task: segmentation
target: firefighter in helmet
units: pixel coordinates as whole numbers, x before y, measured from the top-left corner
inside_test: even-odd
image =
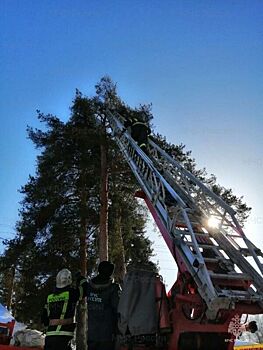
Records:
[[[83,298],[85,286],[87,282],[82,278],[78,281],[80,286],[77,288],[72,288],[72,273],[67,269],[63,269],[56,275],[56,287],[53,293],[49,294],[41,317],[43,323],[47,328],[44,350],[71,350],[71,341],[74,335],[75,326],[75,322],[74,318],[75,314],[76,306],[79,300]]]
[[[129,126],[131,136],[136,142],[138,145],[143,151],[143,152],[147,154],[148,138],[151,133],[151,131],[146,120],[146,116],[142,116],[141,114],[137,113],[130,118],[125,121],[124,125],[125,131]]]

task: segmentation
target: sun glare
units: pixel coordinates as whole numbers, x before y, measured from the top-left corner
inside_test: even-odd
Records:
[[[218,228],[220,223],[220,220],[214,216],[211,216],[208,220],[208,226],[212,228]]]

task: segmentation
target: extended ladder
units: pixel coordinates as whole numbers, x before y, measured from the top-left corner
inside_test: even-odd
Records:
[[[247,261],[246,256],[251,256],[258,270],[263,274],[263,267],[258,256],[263,256],[262,252],[246,237],[235,215],[235,211],[178,162],[170,156],[150,139],[149,146],[149,157],[145,154],[127,132],[123,131],[122,116],[114,112],[107,111],[107,117],[118,145],[140,185],[166,230],[177,252],[195,281],[200,295],[206,303],[208,310],[207,314],[209,318],[214,319],[219,309],[235,309],[235,303],[240,302],[249,304],[256,303],[261,309],[263,305],[263,279],[260,273]],[[217,221],[215,227],[209,227],[208,220],[212,217]]]

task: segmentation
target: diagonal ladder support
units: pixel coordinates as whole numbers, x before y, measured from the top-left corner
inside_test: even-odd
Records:
[[[208,218],[211,216],[217,217],[220,222],[219,226],[237,234],[237,237],[242,239],[244,243],[254,260],[262,275],[263,273],[263,266],[259,259],[255,249],[259,250],[246,236],[235,215],[235,211],[218,196],[215,194],[206,186],[192,174],[188,171],[178,162],[170,156],[151,140],[149,141],[150,147],[150,153],[153,155],[155,162],[161,162],[167,170],[169,167],[169,177],[175,182],[179,180],[179,186],[186,197],[191,201],[194,208],[199,210]],[[231,236],[231,233],[224,231],[226,237]]]

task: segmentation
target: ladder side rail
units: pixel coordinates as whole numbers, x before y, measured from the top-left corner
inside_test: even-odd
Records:
[[[263,297],[263,281],[262,277],[251,265],[244,257],[244,256],[237,251],[233,246],[229,245],[229,242],[225,235],[220,231],[216,230],[210,232],[210,234],[215,240],[219,245],[220,248],[225,251],[231,260],[240,268],[243,273],[247,273],[251,278],[257,289]]]
[[[112,115],[111,125],[116,137],[116,141],[119,147],[126,159],[139,184],[148,197],[150,198],[152,202],[156,202],[157,197],[160,201],[157,203],[158,209],[164,221],[166,226],[169,227],[169,218],[166,206],[164,202],[164,187],[166,188],[180,207],[186,207],[185,203],[182,200],[172,188],[170,185],[153,166],[151,161],[138,146],[128,133],[124,133],[120,138],[118,135],[120,126],[117,125],[118,121]],[[145,174],[149,173],[149,179],[145,179],[145,177],[140,172],[138,166],[138,161],[143,159],[145,171]],[[129,147],[131,148],[132,152],[128,152]],[[158,185],[157,177],[159,181]],[[115,122],[115,125],[112,123]]]
[[[181,198],[187,203],[192,206],[195,210],[200,210],[200,209],[196,204],[198,201],[203,203],[202,210],[205,206],[205,211],[208,215],[212,215],[219,216],[223,219],[220,221],[226,221],[228,226],[229,225],[233,225],[226,217],[226,210],[222,213],[213,205],[208,201],[207,202],[206,197],[204,193],[199,189],[197,192],[197,196],[195,198],[195,202],[193,196],[189,195],[190,191],[186,194],[183,188],[177,183],[175,178],[171,175],[169,172],[165,173],[164,178],[168,177],[168,182],[171,183],[173,188],[177,190],[175,191],[180,194]],[[185,185],[187,186],[187,182],[183,179]]]
[[[150,173],[155,175],[167,190],[180,207],[184,208],[187,206],[182,199],[174,190],[171,186],[162,176],[159,172],[154,166],[151,160],[140,148],[137,144],[127,132],[125,132],[120,136],[123,126],[114,115],[109,111],[108,120],[110,114],[111,126],[115,135],[118,146],[125,155],[126,159],[130,165],[131,158],[131,154],[128,153],[127,150],[129,146],[134,150],[139,160],[143,161],[144,165],[150,169]],[[133,168],[137,173],[137,169],[133,163]],[[143,185],[143,189],[145,189],[145,185]],[[140,179],[140,184],[142,182]]]
[[[149,144],[154,148],[157,149],[160,154],[169,162],[186,176],[190,178],[190,180],[194,182],[199,188],[213,199],[222,207],[232,216],[235,212],[234,209],[227,204],[218,196],[205,185],[203,183],[187,170],[177,161],[160,148],[160,147],[151,140],[149,140]]]
[[[251,274],[251,271],[255,271],[253,270],[255,269],[252,270],[250,265],[243,256],[241,252],[240,251],[241,248],[239,244],[229,236],[229,233],[225,231],[223,227],[222,226],[217,229],[217,234],[212,236],[217,242],[218,240],[219,235],[220,235],[224,236],[228,241],[228,245],[224,244],[224,250],[227,255],[229,251],[229,250],[234,248],[236,253],[230,255],[233,257],[230,259],[242,270],[246,269],[244,270],[248,273]],[[262,278],[259,278],[259,275],[252,272],[253,274],[253,280],[255,280],[256,278],[258,288],[262,283]],[[255,247],[252,242],[249,241],[245,235],[245,237],[248,242],[247,244],[251,244],[253,247],[253,251]],[[254,259],[256,258],[258,261],[258,265],[262,267],[262,265],[260,262],[256,254],[255,255]],[[242,256],[242,260],[235,258],[238,256]],[[203,213],[204,217],[207,214]],[[208,217],[206,217],[206,222],[208,219]],[[230,228],[233,228],[232,224]],[[222,243],[221,239],[219,243]],[[241,238],[240,234],[238,237]],[[242,262],[240,266],[240,261]],[[209,232],[210,232],[211,235],[211,229]],[[246,263],[243,262],[245,261]]]
[[[171,172],[167,171],[162,176],[171,184],[174,189],[175,187],[177,194],[178,192],[180,196],[185,202],[190,204],[191,202],[191,205],[196,207],[197,210],[197,206],[196,206],[194,201],[193,198],[186,194],[182,186],[178,183],[174,177]]]
[[[212,230],[214,229],[209,230],[209,233],[215,240],[219,245],[219,247],[223,249],[227,255],[231,255],[230,259],[243,271],[251,275],[253,281],[257,280],[258,288],[263,282],[262,277],[258,273],[249,263],[244,257],[240,250],[242,249],[238,243],[230,237],[229,238],[229,233],[225,231],[223,227]],[[257,256],[256,257],[259,264],[257,264],[262,274],[262,265],[259,260]],[[247,239],[253,247],[255,247],[252,242]],[[216,231],[216,234],[212,233]],[[220,237],[224,237],[224,239]],[[238,237],[241,238],[241,236]]]
[[[235,212],[233,208],[227,204],[225,202],[198,179],[192,174],[187,170],[178,162],[164,151],[156,144],[150,138],[149,143],[153,148],[156,152],[156,154],[160,153],[166,161],[168,160],[171,164],[181,171],[181,173],[189,177],[199,188],[201,190],[207,194],[217,202],[220,206],[224,208],[224,212],[230,214],[230,215],[232,219],[234,214],[235,216]],[[187,188],[189,189],[189,182],[184,180],[187,178],[183,177],[183,181]],[[123,121],[126,120],[120,114],[116,112],[116,113],[119,116],[117,117]],[[187,191],[191,201],[193,202],[193,198],[191,196],[190,191]],[[213,208],[213,204],[209,203],[211,208]],[[222,214],[217,210],[217,214],[218,213]],[[229,220],[227,224],[230,224]],[[238,223],[237,227],[240,226]],[[239,233],[240,230],[236,231]],[[227,220],[226,217],[225,220]],[[122,126],[121,124],[120,127]]]
[[[247,246],[249,251],[252,255],[258,267],[262,274],[263,274],[263,265],[260,261],[256,253],[255,252],[254,244],[247,238],[242,228],[237,220],[234,215],[233,219],[239,232]]]
[[[235,213],[235,212],[232,207],[231,207],[224,202],[220,197],[216,195],[207,187],[199,180],[192,174],[188,171],[178,162],[169,155],[150,139],[149,140],[149,144],[154,147],[152,148],[156,151],[156,155],[158,152],[164,157],[165,161],[169,160],[170,164],[165,168],[171,168],[171,164],[177,168],[181,173],[181,178],[184,184],[187,189],[188,201],[189,199],[193,202],[194,202],[190,192],[189,190],[190,188],[189,182],[186,177],[187,176],[195,183],[199,186],[200,190],[202,190],[210,195],[214,200],[219,201],[220,205],[223,206],[228,213]],[[125,120],[122,115],[118,114],[120,113],[115,112],[118,116],[117,122],[119,122],[119,128],[123,127],[124,126],[118,121],[120,120],[125,121]],[[205,202],[205,197],[203,197]],[[183,191],[182,187],[181,190]],[[163,166],[165,165],[164,163]]]
[[[203,273],[206,267],[204,264],[203,269],[199,267],[194,267],[194,262],[196,257],[189,249],[186,243],[180,238],[182,234],[176,234],[174,231],[170,232],[161,218],[158,214],[157,206],[155,207],[150,199],[145,195],[144,199],[149,209],[167,244],[167,245],[176,261],[177,262],[178,256],[183,263],[185,268],[191,275],[196,284],[199,293],[201,297],[205,302],[209,308],[214,308],[214,299],[218,300],[217,294],[209,276]],[[225,298],[220,297],[220,299],[217,305],[217,309],[222,308],[228,307],[231,302],[230,300],[226,302]],[[178,268],[181,270],[182,266],[179,264]]]
[[[201,191],[198,190],[197,198],[195,196],[196,202],[192,199],[194,198],[185,197],[185,193],[183,193],[183,188],[182,190],[181,186],[176,183],[174,178],[168,173],[169,174],[165,174],[168,178],[168,182],[170,182],[173,188],[175,188],[177,192],[179,192],[182,199],[193,206],[194,209],[200,211],[203,215],[205,214],[211,216],[219,217],[221,218],[220,222],[219,227],[223,227],[226,226],[233,229],[240,235],[237,229],[233,224],[226,216],[227,211],[225,209],[223,213],[221,213],[217,207],[208,201],[206,201],[205,194]],[[201,202],[202,200],[203,206],[202,205],[201,208],[195,203],[197,202]],[[201,221],[200,219],[200,224],[204,224]],[[206,220],[208,219],[207,217]]]
[[[197,284],[200,293],[210,309],[218,309],[228,304],[228,300],[221,297],[218,299],[212,282],[209,275],[203,258],[201,254],[189,219],[186,210],[187,210],[186,205],[180,196],[175,192],[173,188],[162,176],[154,166],[152,161],[138,146],[128,133],[121,133],[123,127],[116,117],[111,114],[111,123],[111,127],[117,143],[129,164],[139,183],[153,205],[155,210],[159,213],[168,233],[172,239],[176,239],[177,244],[176,245],[189,271]],[[186,244],[176,237],[174,230],[171,231],[171,221],[167,213],[167,208],[164,202],[164,187],[168,191],[175,200],[179,209],[182,211],[185,219],[185,223],[189,230],[195,251],[198,252],[194,257],[192,252]],[[194,268],[193,263],[197,255],[200,268]],[[153,178],[151,181],[146,181],[150,179],[145,178],[145,174]]]
[[[204,221],[208,221],[209,217],[208,215],[219,216],[221,216],[221,220],[220,224],[218,228],[225,236],[228,239],[229,243],[237,249],[241,251],[242,247],[238,243],[232,236],[231,238],[231,233],[227,231],[227,229],[232,230],[238,234],[238,236],[234,238],[239,238],[243,240],[244,243],[254,260],[257,266],[263,275],[263,266],[258,257],[255,250],[258,249],[247,237],[244,232],[234,214],[232,217],[233,222],[231,222],[227,217],[226,219],[225,214],[221,214],[217,208],[218,207],[214,207],[211,203],[207,202],[208,206],[209,204],[209,210],[207,205],[206,207],[208,213],[204,212],[201,207],[201,209],[200,209],[203,213],[204,217],[206,214],[206,220]],[[235,225],[233,223],[234,221]]]
[[[169,181],[173,183],[173,187],[179,188],[180,195],[187,203],[191,203],[190,205],[196,209],[200,209],[205,210],[206,213],[210,215],[219,216],[221,219],[221,226],[226,220],[226,225],[234,225],[231,221],[231,215],[228,220],[226,216],[227,212],[224,208],[221,207],[222,212],[219,210],[220,208],[216,207],[215,204],[210,202],[207,197],[200,187],[195,193],[185,189],[185,184],[187,179],[182,178],[181,175],[177,177],[172,168],[169,173],[165,172],[165,179],[168,175]],[[181,180],[183,181],[183,185],[177,183]],[[188,186],[190,182],[189,180]],[[186,200],[185,195],[187,198]]]
[[[202,191],[199,192],[201,198],[201,193],[206,194],[214,200],[223,209],[225,214],[221,213],[217,208],[203,197],[204,201],[203,206],[204,204],[208,212],[208,202],[211,209],[216,210],[216,216],[219,212],[222,217],[221,224],[222,225],[224,221],[234,229],[240,236],[243,240],[255,262],[262,274],[263,274],[263,266],[255,252],[254,245],[248,240],[239,223],[235,216],[235,211],[228,205],[218,196],[215,194],[199,180],[193,175],[188,171],[179,163],[170,156],[151,140],[148,142],[165,158],[178,169],[180,169],[180,172],[186,174]],[[232,222],[226,217],[226,212],[231,216]]]
[[[198,262],[199,264],[198,268],[202,269],[203,270],[203,274],[205,275],[207,283],[208,283],[208,287],[210,290],[214,290],[214,287],[211,280],[206,267],[205,264],[204,259],[199,249],[197,249],[196,254],[198,258]],[[198,244],[194,233],[189,219],[185,209],[182,211],[186,223],[190,233],[192,241],[194,244],[194,245],[198,247]]]
[[[128,133],[124,132],[121,136],[119,131],[122,130],[122,125],[117,118],[115,118],[111,113],[109,118],[113,133],[116,137],[116,141],[120,149],[123,153],[126,159],[144,192],[150,200],[153,206],[160,214],[163,222],[170,235],[171,239],[175,239],[174,231],[170,231],[171,227],[171,220],[168,215],[166,205],[158,200],[154,204],[154,197],[159,195],[157,190],[158,186],[156,181],[151,182],[156,184],[149,189],[149,181],[146,185],[145,179],[143,178],[138,170],[137,164],[138,160],[143,160],[145,167],[149,167],[151,176],[157,177],[160,182],[173,197],[177,203],[180,210],[183,211],[183,216],[185,219],[185,223],[191,233],[194,249],[197,255],[194,255],[180,238],[178,240],[178,234],[176,241],[185,262],[192,276],[195,276],[195,282],[198,279],[197,285],[203,297],[206,297],[206,302],[216,297],[216,293],[207,270],[202,254],[200,252],[199,246],[197,242],[189,219],[186,210],[186,205],[169,184],[155,168],[152,162],[138,146]],[[197,256],[198,258],[199,267],[195,268],[193,264]],[[128,152],[129,147],[136,153],[132,154]]]

